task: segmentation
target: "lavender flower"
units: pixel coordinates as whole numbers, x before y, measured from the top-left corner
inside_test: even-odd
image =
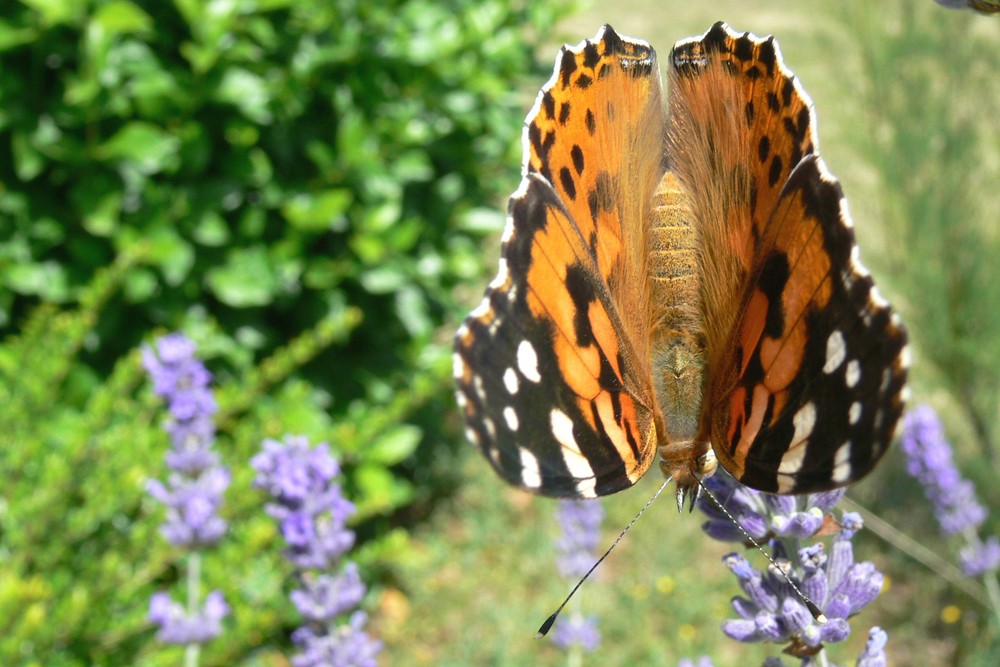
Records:
[[[171,448],[165,457],[170,473],[165,484],[158,480],[147,481],[147,492],[166,507],[166,520],[160,532],[173,545],[190,551],[187,563],[188,607],[172,601],[167,593],[156,593],[150,600],[149,620],[160,628],[156,637],[166,643],[183,644],[191,648],[216,636],[221,632],[221,621],[230,611],[220,591],[210,592],[199,609],[200,559],[198,551],[218,542],[226,532],[227,524],[218,514],[224,493],[230,482],[229,470],[219,465],[218,455],[210,449],[214,442],[214,415],[217,407],[209,386],[211,375],[195,355],[196,347],[192,341],[178,332],[161,337],[155,342],[155,349],[148,346],[142,348],[143,364],[150,376],[156,393],[165,400],[169,415],[164,427],[170,436]]]
[[[888,639],[887,633],[879,627],[875,626],[869,630],[869,636],[867,641],[865,647],[859,655],[855,667],[886,667],[887,663],[887,657],[884,649]]]
[[[171,599],[168,593],[162,592],[155,593],[151,598],[148,619],[159,627],[156,638],[163,643],[179,645],[202,644],[221,634],[221,621],[230,611],[220,591],[212,591],[206,597],[203,607],[193,613]]]
[[[709,490],[725,507],[732,516],[755,541],[762,542],[772,537],[791,538],[804,538],[812,536],[822,527],[825,515],[838,503],[845,493],[844,489],[808,495],[803,506],[799,508],[799,501],[795,497],[761,493],[740,485],[729,474],[719,473],[703,481]],[[709,518],[701,527],[713,539],[730,542],[744,542],[746,537],[725,513],[709,498],[703,497],[698,506]]]
[[[907,472],[923,485],[925,494],[943,531],[949,534],[961,533],[968,528],[978,527],[986,518],[986,509],[977,501],[972,483],[962,478],[952,459],[952,450],[944,435],[942,426],[933,409],[927,406],[919,406],[909,412],[904,419],[901,443],[907,459]]]
[[[695,660],[687,658],[682,658],[678,663],[677,667],[714,667],[714,666],[711,660],[708,656],[702,656]]]
[[[264,440],[261,451],[250,462],[257,473],[253,486],[269,491],[274,501],[265,506],[266,512],[278,521],[287,546],[284,554],[298,569],[302,586],[292,591],[289,597],[307,623],[293,633],[292,639],[301,652],[291,660],[293,667],[368,667],[376,665],[376,656],[383,644],[363,632],[367,617],[362,611],[353,611],[346,624],[336,625],[336,618],[356,608],[363,598],[366,590],[355,563],[347,562],[339,574],[334,574],[344,554],[354,546],[355,533],[346,528],[346,522],[357,509],[343,497],[340,486],[333,481],[340,473],[339,464],[330,454],[326,442],[311,448],[306,437],[286,436],[284,441]]]
[[[973,577],[1000,570],[1000,542],[996,536],[991,536],[982,542],[977,538],[961,548],[959,554],[959,564],[964,573],[968,576]]]
[[[722,630],[728,637],[743,642],[771,642],[787,644],[790,652],[803,655],[814,653],[825,645],[842,641],[850,634],[848,619],[873,600],[881,589],[883,577],[870,562],[854,563],[852,537],[863,527],[860,515],[843,513],[840,534],[834,539],[829,557],[822,542],[798,550],[798,560],[794,565],[786,556],[787,551],[797,540],[814,536],[827,522],[826,515],[843,495],[843,490],[809,495],[804,500],[762,493],[744,487],[722,470],[706,482],[713,494],[756,541],[771,545],[775,563],[765,571],[756,570],[746,558],[737,553],[728,554],[723,561],[737,578],[744,594],[733,599],[732,604],[739,618],[725,621]],[[703,497],[698,505],[710,518],[702,527],[711,536],[719,540],[744,542],[746,538],[709,497]],[[804,594],[824,612],[828,621],[820,625],[782,573],[786,574]]]
[[[154,391],[166,401],[169,414],[165,427],[171,438],[172,449],[166,456],[168,468],[192,476],[217,464],[219,456],[210,450],[214,440],[214,427],[213,416],[218,408],[209,387],[211,375],[195,355],[195,344],[181,333],[172,333],[157,339],[155,349],[144,345],[141,351],[143,364],[153,381]]]
[[[577,612],[573,612],[564,618],[560,617],[552,632],[552,641],[561,648],[566,649],[573,647],[579,647],[582,651],[591,652],[600,647],[601,635],[597,626],[598,622],[596,615],[590,615],[586,616]]]
[[[589,571],[595,560],[594,552],[599,538],[599,528],[605,512],[598,500],[560,500],[557,509],[557,518],[562,531],[555,544],[558,555],[557,566],[562,576],[573,583]],[[596,650],[600,644],[601,637],[597,624],[597,616],[584,616],[577,607],[570,614],[557,620],[551,636],[556,645],[564,649],[582,650],[588,652]]]

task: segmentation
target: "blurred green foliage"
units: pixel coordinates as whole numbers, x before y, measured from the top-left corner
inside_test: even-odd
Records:
[[[922,362],[929,362],[955,400],[953,406],[972,426],[982,452],[999,469],[1000,375],[1000,289],[996,259],[1000,254],[1000,123],[1000,88],[996,84],[1000,61],[995,23],[970,13],[915,12],[900,3],[856,3],[843,11],[859,32],[856,44],[862,61],[863,85],[857,90],[866,111],[865,131],[857,135],[868,159],[877,170],[885,196],[882,211],[891,250],[885,257],[899,291],[910,296],[903,309]]]
[[[864,113],[863,131],[855,136],[867,161],[874,166],[884,195],[881,208],[887,249],[883,257],[894,292],[906,299],[900,303],[914,346],[914,402],[934,402],[960,444],[958,459],[987,507],[997,508],[996,478],[1000,471],[1000,328],[1000,283],[996,265],[1000,250],[1000,110],[998,27],[995,20],[965,12],[914,11],[901,3],[856,3],[838,8],[847,23],[857,30],[855,42],[861,62],[862,84],[856,91]],[[1000,663],[1000,631],[995,614],[970,603],[952,655],[953,664],[984,666]],[[917,514],[905,501],[893,510],[889,502],[880,507],[890,524],[919,540],[934,539],[925,511]],[[906,619],[919,627],[931,627],[941,621],[918,610]],[[987,535],[1000,532],[1000,517],[995,510],[980,530]],[[955,592],[946,589],[934,597],[946,599]],[[933,589],[919,585],[929,600]]]
[[[389,1],[337,0],[22,0],[0,10],[0,458],[0,665],[176,664],[181,653],[155,643],[144,617],[150,592],[174,585],[178,555],[156,534],[161,512],[143,493],[145,479],[162,475],[162,408],[151,394],[138,362],[137,345],[168,329],[184,329],[213,370],[220,404],[218,449],[235,476],[223,511],[232,532],[204,561],[205,587],[222,588],[235,611],[226,634],[207,648],[202,664],[268,664],[269,651],[286,648],[290,610],[277,540],[245,464],[263,438],[293,432],[328,441],[344,463],[348,495],[358,504],[359,562],[377,586],[409,552],[401,523],[421,517],[429,503],[452,487],[450,404],[450,322],[460,310],[451,293],[460,282],[482,283],[481,237],[501,227],[500,201],[516,180],[518,135],[524,104],[510,90],[526,72],[538,73],[532,50],[560,7],[508,0]]]

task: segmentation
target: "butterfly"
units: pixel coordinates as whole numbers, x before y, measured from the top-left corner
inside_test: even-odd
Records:
[[[655,50],[644,40],[621,36],[606,25],[591,39],[562,49],[524,124],[522,182],[510,198],[498,272],[481,302],[464,320],[454,338],[454,377],[468,437],[507,482],[546,496],[586,498],[614,493],[634,485],[658,457],[662,472],[677,483],[678,503],[720,464],[745,486],[776,493],[807,493],[844,486],[867,474],[886,451],[905,402],[909,352],[905,328],[862,265],[842,189],[818,155],[813,104],[783,62],[775,39],[735,32],[720,21],[700,37],[677,42],[667,60],[669,95],[666,105]]]

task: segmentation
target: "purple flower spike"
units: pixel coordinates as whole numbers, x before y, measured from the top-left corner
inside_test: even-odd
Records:
[[[907,469],[922,485],[943,532],[947,534],[961,534],[966,543],[960,549],[958,558],[961,569],[968,576],[994,575],[1000,567],[1000,543],[995,535],[982,540],[976,530],[986,520],[987,510],[978,501],[973,483],[962,478],[952,459],[952,448],[945,438],[942,426],[935,412],[929,406],[919,406],[905,416],[902,441],[907,458]]]
[[[588,572],[596,559],[594,554],[600,534],[601,522],[604,518],[604,508],[598,500],[560,500],[556,510],[556,518],[559,523],[560,533],[556,541],[558,556],[556,563],[562,576],[573,583]],[[601,642],[601,634],[597,627],[597,616],[584,616],[578,609],[558,618],[551,634],[552,640],[559,648],[567,649],[574,647],[584,651],[595,651]]]
[[[182,605],[172,600],[166,592],[155,593],[151,598],[148,617],[151,622],[159,627],[156,637],[160,641],[167,644],[184,645],[206,643],[221,633],[221,621],[230,611],[220,591],[212,591],[207,595],[202,609],[190,614]]]
[[[677,667],[714,667],[714,666],[711,660],[708,656],[701,656],[695,660],[688,658],[682,658],[678,663]]]
[[[974,542],[962,547],[959,553],[959,562],[962,570],[968,576],[977,576],[1000,569],[1000,542],[996,536],[991,536],[983,542]]]
[[[577,579],[585,574],[595,562],[594,552],[599,541],[599,528],[604,516],[604,509],[600,502],[592,500],[560,500],[557,509],[557,518],[562,533],[556,541],[558,556],[557,565],[562,576],[568,579]]]
[[[289,597],[302,616],[310,621],[327,622],[339,615],[356,607],[362,601],[366,590],[355,563],[347,563],[341,576],[335,577],[325,574],[306,580],[304,588],[292,590]]]
[[[212,450],[215,434],[213,416],[218,408],[210,388],[211,375],[200,360],[195,357],[196,345],[178,332],[159,338],[152,347],[144,346],[141,351],[143,364],[153,383],[154,391],[166,401],[169,416],[164,427],[170,437],[171,447],[164,459],[171,472],[165,482],[149,480],[146,486],[148,494],[166,507],[166,520],[160,532],[172,545],[195,552],[215,544],[224,536],[228,525],[219,515],[224,493],[230,484],[230,472],[219,464],[218,455]],[[157,593],[150,600],[150,621],[159,626],[158,640],[174,644],[198,644],[206,642],[220,633],[222,620],[230,611],[220,592],[214,591],[206,596],[202,609],[186,607],[172,601],[167,593]],[[190,558],[201,558],[196,552]]]
[[[292,634],[292,639],[301,652],[290,660],[293,667],[376,667],[377,663],[376,656],[383,646],[380,641],[372,639],[363,629],[368,617],[361,610],[353,613],[348,622],[329,634],[317,634],[307,627],[300,628]]]
[[[368,617],[361,611],[353,611],[347,623],[337,624],[337,618],[356,608],[364,598],[366,589],[356,565],[351,561],[339,567],[342,557],[354,546],[355,534],[345,526],[356,510],[355,506],[343,497],[341,488],[335,479],[340,473],[340,466],[330,453],[326,442],[311,448],[307,437],[286,436],[283,441],[264,440],[261,451],[250,461],[257,473],[253,486],[266,490],[274,501],[266,506],[266,511],[279,522],[281,533],[287,545],[285,556],[299,571],[302,587],[292,591],[289,597],[307,623],[292,633],[292,639],[300,652],[290,660],[293,667],[374,667],[382,644],[363,631]]]
[[[762,546],[769,547],[774,563],[763,572],[753,567],[745,557],[737,553],[726,554],[723,561],[736,577],[745,596],[732,598],[732,606],[739,618],[725,621],[722,627],[724,634],[739,642],[771,642],[783,644],[795,655],[810,649],[823,649],[825,645],[843,641],[850,633],[848,619],[873,600],[881,589],[883,578],[870,562],[854,563],[852,538],[864,526],[860,515],[845,512],[841,521],[842,530],[833,541],[829,555],[822,542],[798,549],[798,560],[794,561],[786,555],[797,540],[815,535],[824,526],[826,514],[843,496],[842,490],[813,494],[804,499],[771,495],[744,488],[721,470],[711,480],[710,490],[744,526],[746,517],[752,515],[756,523],[767,527]],[[710,518],[703,528],[711,535],[732,535],[732,531],[721,527],[723,521],[729,521],[710,498],[703,498],[698,505]],[[822,626],[813,618],[801,595],[805,596],[819,607],[828,618]],[[810,658],[804,658],[802,665],[813,664]],[[780,665],[781,661],[776,658],[767,664]],[[786,574],[795,586],[791,585],[782,573]]]
[[[204,471],[196,478],[187,478],[178,474],[170,474],[167,486],[157,480],[147,481],[147,492],[167,507],[167,521],[161,528],[161,533],[173,545],[190,549],[196,549],[214,545],[224,534],[228,524],[216,514],[222,502],[222,495],[229,485],[231,476],[226,468],[211,468]]]
[[[885,652],[885,648],[888,638],[887,633],[877,626],[870,629],[866,646],[860,654],[856,663],[856,667],[886,667],[887,663],[887,657]]]
[[[986,510],[976,499],[975,490],[971,483],[961,478],[952,458],[952,449],[945,437],[942,426],[934,410],[927,406],[919,406],[908,413],[903,421],[902,447],[907,459],[907,472],[920,482],[943,531],[949,534],[959,533],[979,526],[986,518]]]
[[[574,645],[578,645],[583,650],[589,652],[596,650],[600,646],[601,637],[596,616],[585,616],[578,614],[571,614],[565,619],[560,618],[552,632],[552,641],[561,648],[567,649]]]
[[[562,576],[573,583],[588,572],[596,560],[595,551],[600,536],[599,529],[604,516],[604,509],[599,500],[560,500],[555,513],[561,530],[555,544],[558,556],[557,565]],[[597,625],[597,616],[584,616],[576,607],[572,612],[557,619],[551,634],[553,642],[562,649],[574,647],[587,652],[595,650],[599,646],[601,637]]]

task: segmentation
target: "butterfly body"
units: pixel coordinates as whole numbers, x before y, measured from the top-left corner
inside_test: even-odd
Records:
[[[655,52],[642,40],[621,37],[606,25],[594,38],[563,49],[525,124],[523,181],[510,200],[499,271],[480,305],[466,319],[455,338],[455,379],[469,437],[506,480],[540,494],[592,498],[634,485],[658,455],[663,473],[677,480],[681,494],[720,464],[744,483],[763,490],[796,493],[835,488],[866,474],[886,450],[903,405],[908,354],[905,331],[861,264],[842,192],[817,155],[812,104],[783,63],[775,43],[718,24],[702,36],[675,44],[668,61],[669,104],[665,106]]]

